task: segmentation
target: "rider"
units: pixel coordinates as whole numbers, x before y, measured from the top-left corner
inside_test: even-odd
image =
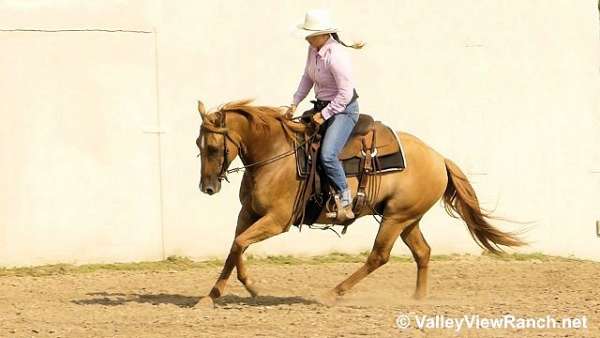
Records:
[[[307,62],[297,90],[293,97],[293,102],[285,115],[292,116],[297,106],[307,95],[314,83],[317,101],[312,118],[313,123],[320,125],[325,132],[321,146],[320,159],[327,175],[333,185],[336,192],[334,197],[338,208],[336,221],[341,222],[355,217],[352,211],[352,198],[343,167],[338,156],[349,137],[358,119],[358,112],[359,108],[351,72],[351,59],[343,47],[358,49],[363,47],[363,43],[348,45],[341,41],[328,11],[319,9],[306,12],[304,23],[297,26],[299,31],[309,43]]]

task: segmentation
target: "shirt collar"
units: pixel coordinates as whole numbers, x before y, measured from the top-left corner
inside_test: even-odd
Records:
[[[317,51],[316,48],[315,48],[311,46],[311,47],[315,53],[319,54],[319,56],[324,57],[326,52],[332,48],[336,41],[330,36],[329,37],[329,38],[325,43],[320,49],[317,53]]]

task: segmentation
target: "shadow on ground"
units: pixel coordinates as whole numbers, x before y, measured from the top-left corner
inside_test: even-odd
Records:
[[[80,305],[95,305],[114,306],[125,305],[129,303],[145,303],[155,305],[159,305],[163,304],[174,305],[184,308],[191,308],[197,303],[200,297],[171,294],[156,294],[118,293],[97,292],[85,294],[94,298],[87,299],[73,300],[70,302]],[[297,296],[291,297],[269,296],[247,297],[243,297],[235,295],[225,295],[215,301],[217,306],[237,305],[254,306],[271,306],[276,305],[307,304],[316,304],[316,301]]]

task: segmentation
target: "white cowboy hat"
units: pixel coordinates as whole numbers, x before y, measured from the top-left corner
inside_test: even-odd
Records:
[[[311,36],[320,35],[322,34],[338,32],[338,30],[332,20],[329,11],[322,9],[314,9],[316,10],[311,10],[306,13],[304,22],[296,26],[296,34],[304,38]]]

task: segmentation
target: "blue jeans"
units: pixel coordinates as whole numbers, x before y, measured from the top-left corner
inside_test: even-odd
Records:
[[[356,100],[348,105],[344,111],[333,115],[323,125],[325,132],[324,137],[321,143],[321,151],[320,156],[321,162],[329,179],[333,183],[334,187],[338,193],[342,193],[348,190],[348,187],[344,170],[341,161],[337,158],[348,139],[358,119],[359,113],[358,101]]]

